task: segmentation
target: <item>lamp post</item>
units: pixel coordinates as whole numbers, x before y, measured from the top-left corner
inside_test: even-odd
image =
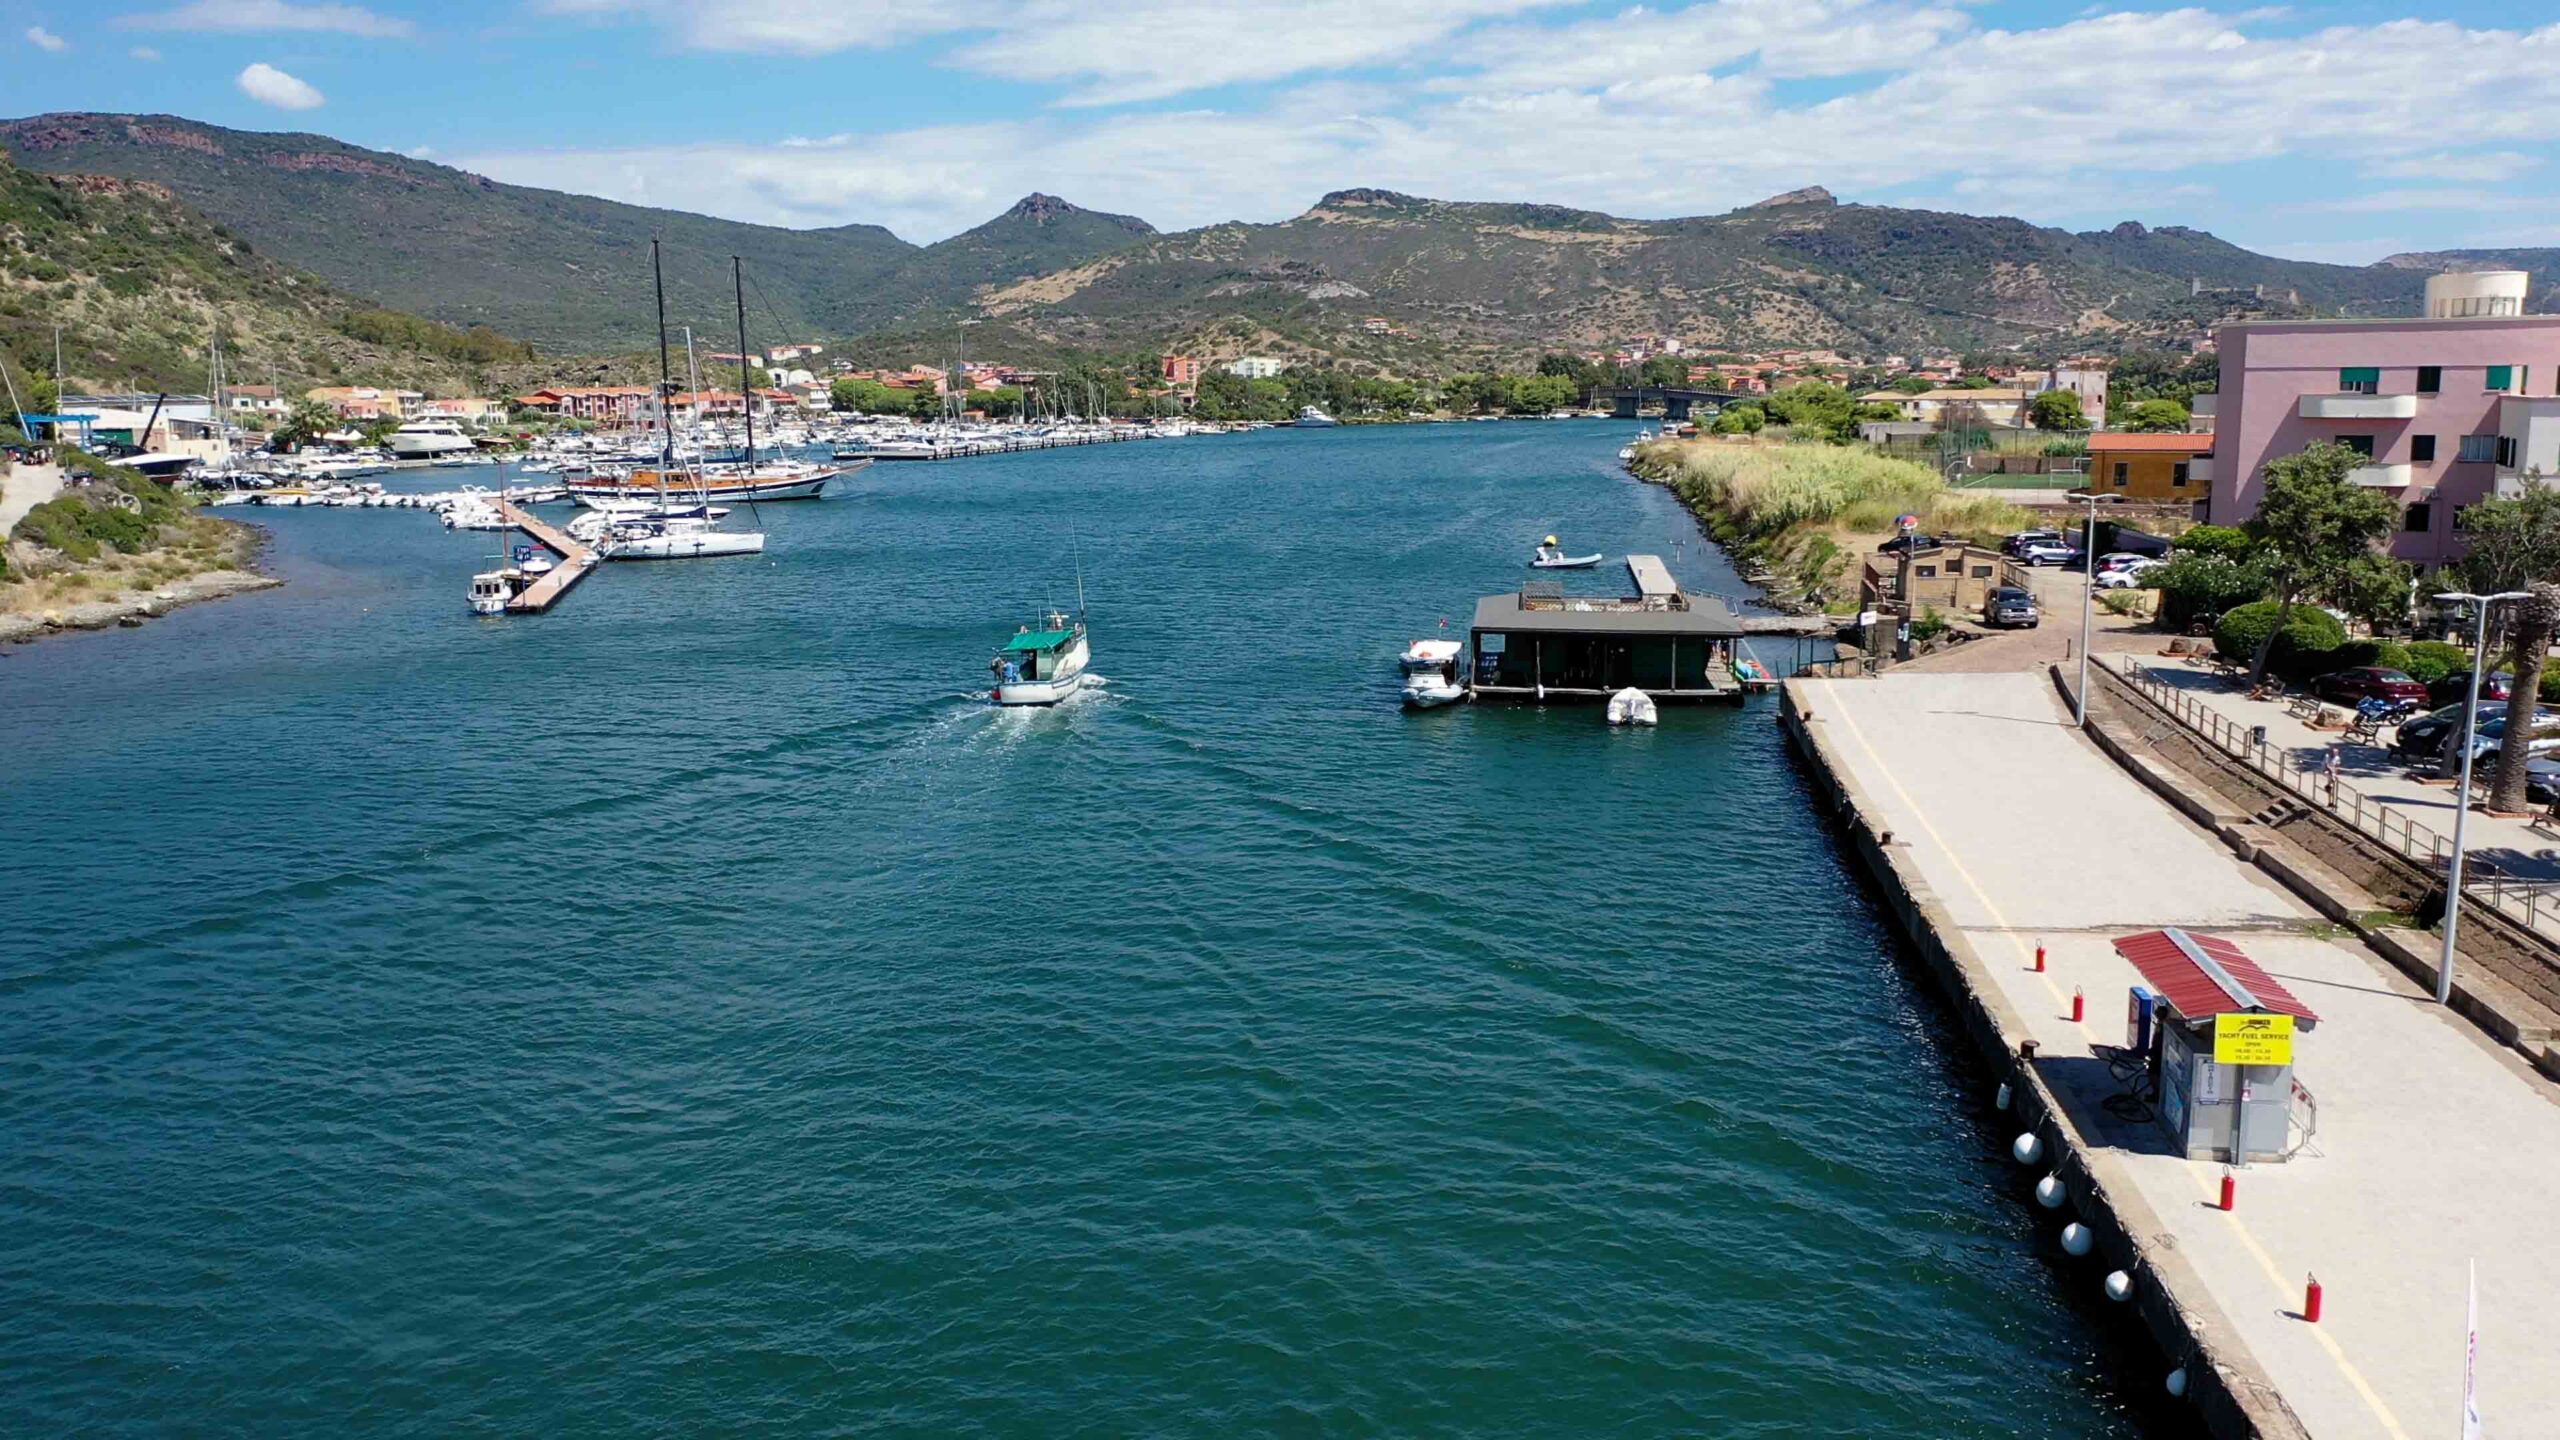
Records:
[[[2084,534],[2084,589],[2078,672],[2078,686],[2075,701],[2075,726],[2085,730],[2089,676],[2089,652],[2093,621],[2095,545],[2094,534],[2098,497],[2093,494],[2084,498],[2089,507]]]
[[[2475,610],[2474,661],[2464,702],[2460,741],[2461,764],[2457,792],[2457,807],[2447,881],[2446,907],[2442,924],[2442,944],[2435,997],[2440,1006],[2450,1002],[2460,909],[2466,829],[2473,765],[2474,735],[2485,648],[2486,626],[2492,604],[2528,598],[2529,592],[2515,591],[2486,595],[2449,591],[2434,596],[2439,603],[2469,603]],[[2529,726],[2534,697],[2525,697]],[[2509,700],[2510,713],[2517,701]]]

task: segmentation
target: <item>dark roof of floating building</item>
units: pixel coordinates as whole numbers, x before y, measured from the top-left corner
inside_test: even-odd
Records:
[[[1746,633],[1743,623],[1719,598],[1684,593],[1658,555],[1628,555],[1624,562],[1635,594],[1624,597],[1566,595],[1557,581],[1530,581],[1514,592],[1482,597],[1477,603],[1472,629],[1514,633],[1555,633],[1737,637]]]

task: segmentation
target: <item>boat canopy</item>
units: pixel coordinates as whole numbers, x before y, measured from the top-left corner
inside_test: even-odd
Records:
[[[1005,652],[1034,652],[1051,650],[1064,645],[1074,638],[1073,630],[1023,631],[1012,637],[1004,647]]]

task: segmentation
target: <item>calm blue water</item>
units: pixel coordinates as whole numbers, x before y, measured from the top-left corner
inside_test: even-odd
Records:
[[[0,1315],[0,1427],[21,1433],[1162,1435],[2130,1436],[2157,1366],[2100,1338],[2041,1262],[1978,1091],[1811,812],[1766,709],[1668,711],[1658,732],[1609,734],[1593,710],[1398,712],[1391,656],[1520,576],[1534,540],[1664,553],[1694,585],[1737,588],[1667,497],[1614,473],[1625,426],[1593,422],[1288,432],[869,470],[823,504],[765,507],[762,559],[606,567],[550,617],[474,621],[462,590],[493,544],[408,512],[272,512],[278,591],[0,654]],[[987,653],[1040,602],[1072,598],[1078,535],[1103,689],[1055,712],[994,714],[978,701]]]

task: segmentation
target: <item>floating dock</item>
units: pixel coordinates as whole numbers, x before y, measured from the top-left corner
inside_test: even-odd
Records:
[[[493,504],[509,523],[562,557],[559,563],[508,602],[508,613],[539,613],[545,611],[591,571],[601,558],[595,551],[508,500],[496,499]]]
[[[1628,555],[1625,563],[1635,596],[1567,596],[1556,582],[1532,581],[1514,592],[1480,598],[1470,631],[1471,697],[1482,699],[1603,702],[1623,688],[1635,687],[1659,702],[1740,702],[1746,692],[1732,665],[1746,627],[1720,599],[1683,592],[1657,555]]]

